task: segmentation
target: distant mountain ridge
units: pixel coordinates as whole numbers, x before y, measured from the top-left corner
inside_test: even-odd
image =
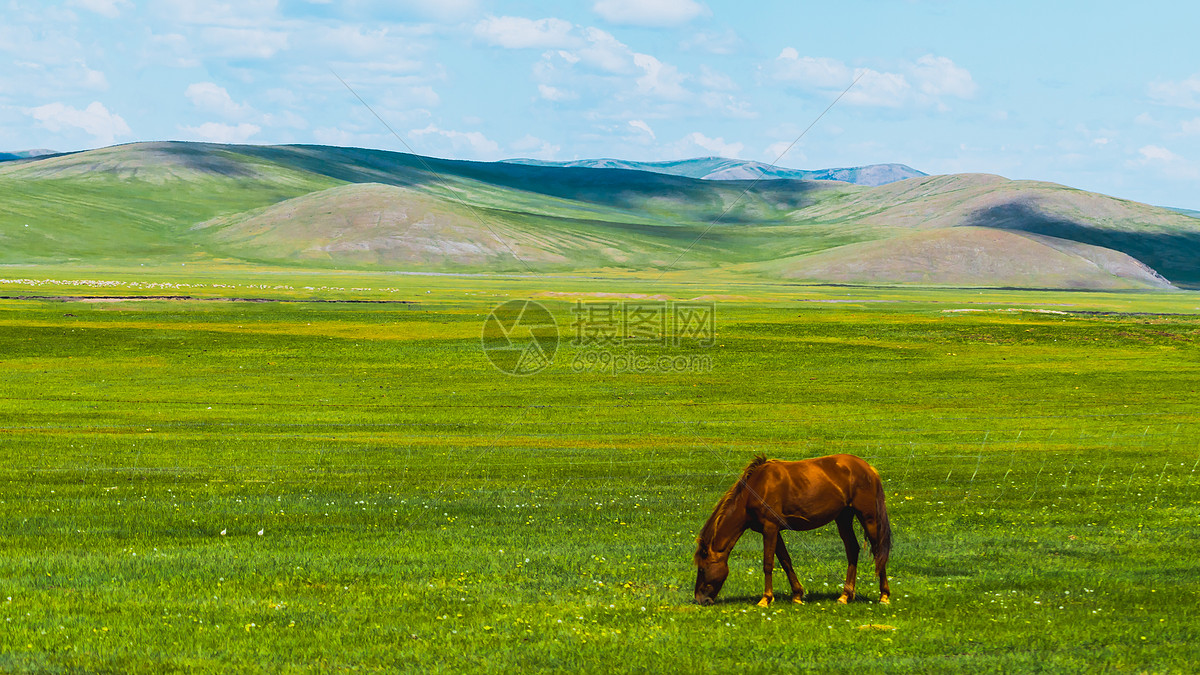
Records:
[[[46,149],[29,149],[31,150],[7,151],[0,151],[0,161],[8,161],[20,159],[28,159],[52,155],[59,154],[57,151]]]
[[[733,159],[718,157],[703,157],[684,160],[653,162],[645,162],[604,158],[566,161],[553,161],[523,158],[503,160],[508,163],[538,166],[597,168],[635,170],[709,180],[751,180],[766,179],[833,180],[868,186],[878,186],[911,178],[929,175],[900,163],[875,164],[866,166],[809,170],[792,169],[750,160]]]
[[[1200,211],[1190,209],[1170,207],[1165,207],[1172,211],[1186,215],[1196,218],[1200,218]]]

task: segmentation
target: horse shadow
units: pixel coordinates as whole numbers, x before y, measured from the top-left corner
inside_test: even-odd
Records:
[[[804,604],[837,604],[837,600],[841,595],[840,591],[836,592],[810,592],[806,591],[804,597]],[[717,598],[713,606],[740,605],[749,604],[754,605],[763,597],[759,594],[753,595],[735,595]],[[774,607],[793,604],[788,594],[776,594],[774,601],[771,606]],[[874,596],[868,598],[860,594],[848,604],[873,604],[877,603],[878,598]]]

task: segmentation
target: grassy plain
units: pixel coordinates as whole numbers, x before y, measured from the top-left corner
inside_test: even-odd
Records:
[[[0,299],[0,671],[467,671],[532,669],[834,672],[1189,671],[1200,658],[1200,602],[1197,365],[1200,300],[1194,293],[1108,293],[822,287],[713,280],[556,277],[545,279],[265,271],[233,265],[131,272],[82,269],[39,284],[36,269],[4,268],[0,295],[192,295],[201,301],[78,302]],[[864,563],[858,603],[835,604],[844,559],[834,530],[785,535],[810,601],[791,606],[777,574],[778,603],[765,611],[753,606],[761,592],[760,539],[750,532],[736,549],[720,604],[704,609],[690,602],[694,534],[743,464],[759,451],[783,459],[850,451],[868,459],[884,476],[896,541],[891,564],[893,605],[880,606]],[[710,372],[611,373],[573,371],[572,292],[737,296],[716,303],[717,344],[660,351],[711,356]],[[550,290],[569,295],[542,298],[565,335],[554,365],[532,377],[510,377],[491,367],[479,344],[484,317],[500,302]],[[416,304],[308,302],[314,300],[407,300]],[[230,302],[219,297],[271,298],[283,302]]]

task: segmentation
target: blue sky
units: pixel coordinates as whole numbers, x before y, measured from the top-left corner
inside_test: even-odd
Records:
[[[653,160],[719,155],[771,162],[858,75],[858,84],[778,163],[809,169],[898,161],[930,173],[979,172],[1050,181],[1156,204],[1200,209],[1200,7],[1193,3],[871,1],[857,3],[690,0],[591,0],[559,3],[473,0],[149,0],[68,0],[60,3],[0,0],[0,150],[89,148],[132,141],[169,139],[256,143],[319,143],[405,150],[333,75],[347,81],[417,153],[467,159],[612,157]]]

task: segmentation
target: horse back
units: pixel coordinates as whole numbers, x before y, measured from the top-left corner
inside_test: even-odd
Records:
[[[861,512],[873,513],[876,493],[879,482],[878,474],[867,462],[853,455],[841,454],[796,461],[773,460],[767,463],[754,475],[750,492],[758,498],[750,500],[760,519],[785,520],[788,527],[796,529],[810,529],[827,524],[848,508]]]

